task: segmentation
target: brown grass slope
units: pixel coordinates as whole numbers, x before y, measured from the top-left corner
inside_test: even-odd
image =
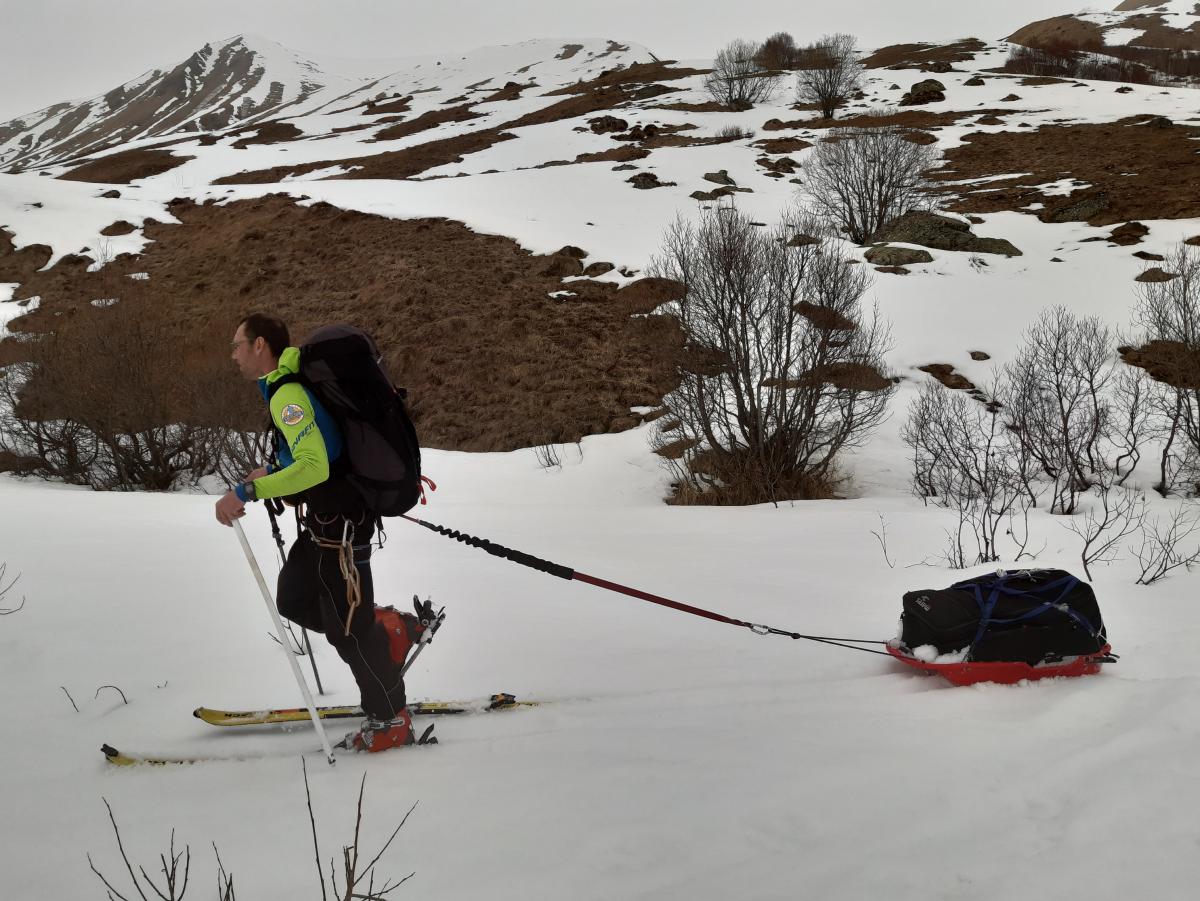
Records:
[[[87,259],[68,258],[45,273],[34,270],[48,258],[45,247],[14,253],[7,236],[0,232],[0,281],[20,281],[17,298],[41,294],[39,309],[10,323],[12,330],[39,333],[101,296],[148,303],[169,319],[183,360],[225,359],[237,317],[251,310],[271,310],[288,319],[297,338],[322,322],[349,321],[371,330],[385,349],[396,380],[409,388],[418,427],[425,446],[477,451],[499,451],[631,427],[640,420],[628,412],[631,406],[654,405],[674,386],[676,353],[683,344],[673,318],[638,317],[671,297],[671,287],[648,279],[624,289],[593,282],[563,284],[553,272],[555,259],[533,256],[508,238],[475,234],[460,223],[442,219],[396,220],[345,211],[323,204],[300,208],[287,197],[274,196],[222,206],[178,201],[171,206],[182,225],[150,225],[145,232],[153,242],[140,257],[120,257],[98,273],[86,273]],[[0,357],[19,355],[19,342],[0,341]],[[149,282],[131,282],[126,276],[139,270],[150,274]],[[563,289],[579,295],[555,300],[548,293]]]

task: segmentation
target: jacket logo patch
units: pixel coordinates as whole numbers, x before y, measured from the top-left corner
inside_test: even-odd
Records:
[[[304,420],[305,416],[305,411],[301,406],[294,404],[287,404],[282,411],[281,418],[284,425],[289,426],[295,426]]]

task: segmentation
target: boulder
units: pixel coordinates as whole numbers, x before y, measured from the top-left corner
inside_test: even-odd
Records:
[[[1144,123],[1145,126],[1151,128],[1164,129],[1173,127],[1173,123],[1169,118],[1162,116],[1154,116]]]
[[[963,86],[985,86],[985,80],[979,76],[975,76],[963,82]]]
[[[945,86],[940,82],[933,79],[928,79],[914,84],[910,89],[899,101],[898,105],[905,106],[918,105],[941,101],[945,100]]]
[[[636,188],[643,190],[675,185],[677,183],[671,182],[661,182],[655,173],[649,172],[641,172],[625,180]]]
[[[888,267],[904,266],[932,262],[934,257],[925,250],[884,245],[871,247],[865,254],[867,261],[877,266]]]
[[[720,185],[731,186],[736,185],[736,181],[729,176],[727,170],[723,169],[716,172],[708,173],[703,175],[704,180]]]
[[[1114,244],[1121,246],[1128,246],[1140,243],[1142,238],[1149,233],[1149,228],[1140,222],[1132,221],[1115,228],[1110,234],[1108,240]]]
[[[873,237],[877,241],[912,244],[944,250],[1017,256],[1023,255],[1021,251],[1005,239],[979,237],[972,233],[969,224],[959,220],[924,211],[912,211],[890,222]]]
[[[598,134],[613,132],[623,132],[627,130],[629,126],[627,121],[611,115],[601,116],[588,121],[591,131]]]
[[[599,261],[590,264],[585,268],[583,274],[590,277],[594,277],[605,274],[611,271],[615,268],[611,262]]]
[[[1170,281],[1179,277],[1179,274],[1167,272],[1160,268],[1156,267],[1150,267],[1136,277],[1135,281],[1146,283],[1161,283]]]
[[[1105,211],[1111,204],[1109,196],[1105,191],[1100,190],[1069,198],[1064,202],[1053,207],[1049,207],[1039,212],[1038,217],[1041,221],[1049,223],[1058,223],[1086,221]]]

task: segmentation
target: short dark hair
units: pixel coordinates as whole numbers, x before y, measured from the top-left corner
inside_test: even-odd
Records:
[[[277,359],[290,344],[290,337],[287,325],[279,318],[260,313],[251,313],[242,318],[240,325],[244,327],[244,333],[251,343],[261,336],[265,341],[273,354]]]

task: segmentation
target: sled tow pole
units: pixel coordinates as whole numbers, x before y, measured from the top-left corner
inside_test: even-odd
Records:
[[[607,590],[719,622],[748,629],[758,635],[778,635],[798,640],[802,639],[870,653],[887,655],[886,651],[864,647],[860,645],[886,645],[885,641],[836,638],[798,633],[738,619],[583,573],[566,566],[538,558],[493,542],[428,522],[405,514],[402,518],[456,541],[481,549],[494,556],[570,581],[579,581]]]

